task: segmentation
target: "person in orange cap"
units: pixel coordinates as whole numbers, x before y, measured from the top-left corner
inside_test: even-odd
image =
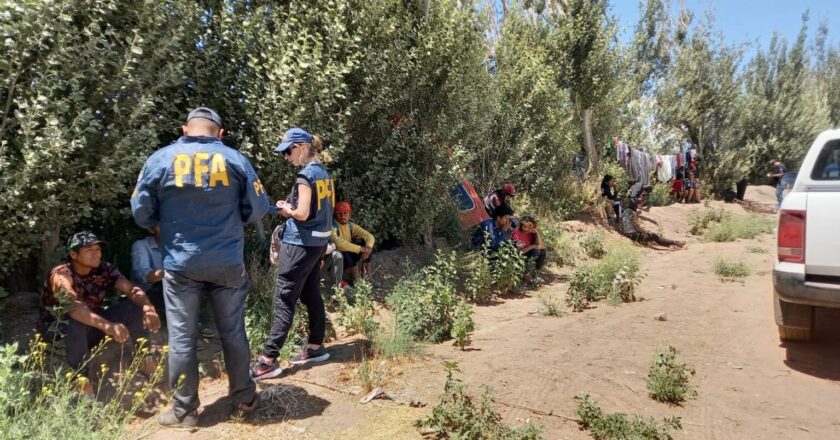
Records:
[[[324,259],[327,271],[333,273],[336,283],[343,285],[345,276],[351,284],[359,275],[359,266],[363,276],[369,273],[370,256],[375,244],[375,238],[371,233],[351,221],[352,208],[349,202],[342,201],[335,204],[333,228],[330,240],[335,246],[335,250]]]

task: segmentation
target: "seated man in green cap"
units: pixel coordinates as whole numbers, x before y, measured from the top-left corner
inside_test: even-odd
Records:
[[[67,326],[63,331],[66,342],[67,361],[74,370],[81,368],[89,351],[107,335],[122,345],[128,340],[146,336],[146,330],[156,332],[160,327],[159,316],[143,290],[126,279],[115,266],[102,260],[102,248],[108,244],[89,231],[82,231],[71,236],[68,241],[68,260],[52,269],[45,283],[42,295],[42,319],[48,324],[61,316],[52,316],[48,309],[55,313],[59,304],[66,303],[70,309],[66,311]],[[120,301],[105,308],[105,293],[111,287],[127,296],[130,301]]]

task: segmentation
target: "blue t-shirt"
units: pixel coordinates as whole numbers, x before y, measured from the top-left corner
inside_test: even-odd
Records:
[[[484,245],[485,240],[489,238],[489,249],[494,252],[498,250],[502,243],[510,238],[509,232],[495,226],[494,219],[488,219],[479,224],[472,237],[472,243],[474,248],[479,249]]]
[[[173,143],[153,153],[146,162],[139,176],[131,201],[132,213],[138,226],[146,228],[159,224],[163,257],[163,269],[177,271],[243,265],[244,233],[243,223],[257,223],[267,212],[275,211],[252,165],[244,155],[213,137],[201,137],[183,136]]]
[[[286,221],[286,226],[282,241],[287,244],[311,247],[326,246],[331,235],[331,228],[333,221],[333,212],[335,200],[333,181],[331,176],[321,163],[312,161],[301,169],[297,176],[292,192],[290,202],[293,207],[297,207],[298,199],[298,184],[307,184],[312,190],[312,195],[309,218],[305,221],[300,221],[290,218]]]

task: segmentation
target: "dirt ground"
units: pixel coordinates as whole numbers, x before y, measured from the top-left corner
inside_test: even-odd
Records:
[[[776,248],[773,234],[732,243],[705,243],[688,234],[688,212],[702,205],[674,205],[645,212],[649,228],[689,243],[684,251],[642,250],[642,265],[647,275],[638,290],[643,301],[615,306],[600,303],[581,313],[568,312],[562,317],[540,317],[538,295],[564,296],[567,286],[562,273],[555,274],[552,282],[536,292],[475,308],[476,325],[472,345],[464,352],[446,343],[426,347],[423,358],[387,366],[386,389],[405,399],[429,403],[423,409],[381,400],[361,405],[362,391],[354,379],[362,342],[354,338],[329,344],[333,357],[327,364],[294,370],[259,385],[266,404],[256,423],[222,422],[227,406],[225,378],[204,381],[201,392],[204,410],[199,431],[159,430],[153,417],[138,421],[129,438],[170,439],[201,439],[251,437],[319,439],[406,439],[421,438],[412,422],[429,414],[442,392],[445,379],[443,361],[457,361],[461,377],[476,392],[482,383],[494,388],[498,410],[507,423],[517,425],[528,419],[542,426],[546,439],[582,439],[590,436],[575,423],[576,394],[586,391],[607,411],[655,417],[681,416],[683,427],[674,437],[689,439],[815,439],[840,438],[840,418],[835,407],[840,400],[840,357],[840,310],[818,310],[816,341],[809,343],[780,343],[773,319],[771,270]],[[655,348],[671,345],[680,350],[680,359],[697,369],[692,381],[699,395],[678,407],[650,400],[645,389],[647,370]],[[748,262],[753,273],[742,282],[723,282],[713,273],[712,264],[719,257]],[[749,188],[747,199],[767,203],[774,201],[772,187]],[[740,206],[713,202],[713,206],[744,213]],[[748,248],[763,248],[767,253],[749,252]],[[658,313],[668,316],[664,321],[653,319]]]

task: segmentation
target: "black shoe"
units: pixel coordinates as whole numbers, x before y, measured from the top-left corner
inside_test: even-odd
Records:
[[[259,395],[256,393],[253,399],[250,404],[240,403],[235,404],[231,417],[233,420],[242,421],[247,419],[255,413],[259,407],[260,400],[259,399]]]
[[[313,350],[313,349],[308,348],[293,358],[290,362],[295,365],[301,365],[313,362],[321,362],[325,361],[329,358],[329,354],[326,350],[323,345],[317,349]]]

